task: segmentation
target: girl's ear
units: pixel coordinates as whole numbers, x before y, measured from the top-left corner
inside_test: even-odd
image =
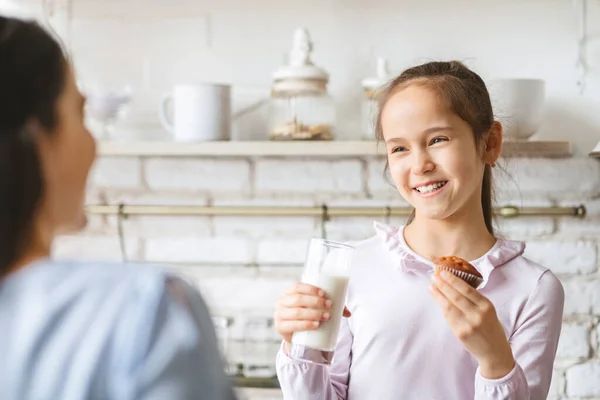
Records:
[[[501,123],[497,121],[494,121],[485,139],[485,145],[483,151],[483,160],[485,164],[489,164],[494,167],[496,162],[500,156],[502,148],[502,142],[503,138],[502,131],[503,131]]]

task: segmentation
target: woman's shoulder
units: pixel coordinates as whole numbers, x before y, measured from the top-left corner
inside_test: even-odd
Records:
[[[121,398],[133,388],[143,389],[147,387],[158,389],[153,383],[181,381],[181,389],[199,390],[203,387],[226,391],[227,381],[223,379],[213,382],[205,380],[218,375],[207,373],[206,369],[219,363],[220,359],[208,308],[197,291],[184,280],[162,268],[146,265],[102,262],[53,261],[45,260],[34,263],[1,281],[0,304],[5,312],[0,314],[0,321],[10,337],[19,337],[26,334],[27,340],[18,341],[19,354],[26,356],[12,361],[16,363],[40,354],[52,354],[40,362],[40,368],[44,370],[68,363],[72,370],[89,372],[78,384],[89,384],[101,391],[97,398]],[[114,375],[115,370],[132,372],[132,376]],[[201,378],[191,376],[193,371],[200,371]],[[173,395],[169,398],[189,398],[184,396]],[[24,332],[21,327],[35,327]],[[226,398],[216,395],[210,398]],[[117,394],[109,396],[106,391]],[[180,370],[186,364],[185,371]]]
[[[45,283],[49,286],[61,285],[74,285],[90,287],[112,287],[120,285],[140,285],[167,280],[177,277],[166,269],[157,265],[142,263],[131,263],[104,261],[92,261],[58,260],[45,259],[31,264],[14,274],[14,281]]]
[[[186,288],[186,292],[193,292],[190,285],[177,275],[156,265],[97,261],[43,260],[24,268],[8,278],[3,284],[5,288],[19,297],[32,296],[46,302],[47,307],[65,310],[75,305],[97,310],[113,307],[118,310],[120,304],[128,307],[143,303],[147,306],[160,303],[160,298],[170,295],[169,291],[174,285]]]
[[[161,267],[148,264],[133,264],[108,262],[43,260],[30,265],[2,282],[1,300],[6,304],[11,304],[24,311],[14,315],[15,319],[32,318],[37,320],[60,319],[61,324],[50,324],[44,329],[84,331],[91,325],[96,327],[96,335],[107,338],[121,334],[124,338],[140,330],[157,330],[174,321],[191,325],[191,331],[205,326],[210,316],[208,309],[200,294],[187,281]]]

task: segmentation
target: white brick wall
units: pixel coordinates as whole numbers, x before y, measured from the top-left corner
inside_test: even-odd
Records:
[[[262,264],[301,264],[304,260],[306,254],[307,244],[307,238],[303,239],[292,240],[284,239],[269,239],[261,240],[258,244],[257,259],[257,263]]]
[[[517,158],[519,159],[508,159],[499,164],[504,170],[496,170],[494,177],[502,184],[500,192],[502,196],[507,194],[520,196],[534,197],[541,193],[546,197],[552,199],[578,199],[582,196],[592,197],[600,193],[600,182],[581,178],[591,176],[598,176],[600,172],[600,163],[589,162],[587,158],[572,158],[555,160],[551,164],[543,159]]]
[[[565,314],[582,314],[584,315],[593,313],[597,316],[600,311],[600,281],[597,276],[592,277],[584,277],[570,278],[563,280],[563,283],[565,291]]]
[[[564,393],[564,373],[559,370],[554,370],[547,400],[556,400],[560,398],[560,394]]]
[[[574,359],[578,360],[582,359],[586,359],[590,356],[591,347],[590,343],[591,333],[590,327],[582,324],[565,324],[562,331],[557,354],[557,358],[562,359]]]
[[[144,169],[146,182],[149,188],[153,190],[209,191],[214,192],[240,192],[244,193],[250,191],[250,171],[248,163],[243,160],[207,160],[162,158],[152,158],[145,161]]]
[[[333,192],[337,194],[351,194],[364,192],[362,163],[357,160],[327,162],[319,160],[306,159],[293,162],[282,160],[258,160],[255,165],[255,188],[258,194],[263,192],[270,193],[275,192],[309,194],[317,192]]]
[[[533,260],[551,269],[558,274],[588,274],[597,271],[597,251],[595,243],[583,242],[558,242],[545,240],[547,241],[532,241],[528,242],[526,250],[526,255]]]
[[[596,330],[595,335],[593,335],[594,339],[592,342],[597,354],[600,354],[600,324],[599,324]]]
[[[119,241],[117,236],[105,236],[101,235],[87,236],[75,236],[71,235],[58,238],[53,247],[53,253],[56,258],[64,259],[68,258],[90,260],[120,261],[124,259],[121,249]],[[126,258],[139,258],[139,239],[127,239],[126,244]]]
[[[141,186],[141,167],[140,160],[136,159],[120,158],[102,158],[97,160],[90,175],[91,183],[97,188],[132,189],[139,189]]]
[[[333,0],[276,0],[173,1],[168,3],[146,0],[111,2],[86,0],[73,2],[72,47],[80,79],[84,82],[133,83],[135,96],[128,118],[116,128],[119,135],[133,134],[142,138],[165,137],[156,113],[160,97],[176,83],[217,81],[233,83],[233,109],[238,109],[268,95],[272,74],[289,48],[294,27],[308,26],[315,43],[314,61],[332,73],[329,88],[337,104],[340,138],[351,139],[359,136],[360,79],[372,73],[374,56],[388,56],[392,72],[425,60],[455,58],[466,61],[486,79],[505,76],[539,76],[548,82],[548,115],[536,139],[573,139],[576,154],[585,155],[600,138],[600,113],[595,112],[600,101],[600,78],[589,73],[585,93],[579,95],[576,84],[575,63],[577,27],[569,1],[557,0],[485,2],[474,0],[446,1],[374,0],[369,2]],[[581,397],[600,398],[600,274],[597,255],[600,231],[600,164],[583,156],[567,160],[510,160],[503,164],[509,175],[496,171],[500,204],[529,205],[570,205],[584,202],[590,211],[587,219],[529,217],[497,221],[500,233],[529,242],[528,256],[553,269],[563,280],[566,292],[565,321],[550,398],[573,400]],[[314,205],[323,202],[333,205],[403,205],[396,191],[383,178],[383,159],[369,157],[333,160],[321,159],[234,159],[104,158],[95,164],[88,201],[135,204]],[[275,297],[297,277],[307,238],[321,233],[319,218],[137,217],[125,221],[127,256],[132,259],[169,262],[202,288],[214,312],[241,315],[252,309],[269,317]],[[114,218],[94,218],[84,234],[59,239],[54,250],[58,257],[121,259]],[[359,239],[371,234],[369,218],[333,218],[325,224],[328,237],[347,240]],[[233,122],[234,137],[265,138],[265,108]],[[588,2],[589,21],[600,18],[600,3]],[[65,7],[59,7],[53,21],[63,24]],[[590,24],[588,34],[598,35],[598,28]],[[433,33],[427,26],[435,26],[445,34]],[[402,224],[402,217],[391,221]]]
[[[216,263],[227,263],[240,264],[251,263],[253,258],[252,246],[250,242],[243,238],[206,238],[190,237],[188,238],[153,238],[145,240],[145,250],[144,255],[147,260],[155,260],[161,262],[191,263],[195,262]]]
[[[600,362],[596,361],[597,362],[586,362],[567,369],[566,374],[567,380],[566,393],[568,396],[589,397],[600,397],[600,379],[597,378],[600,376]]]

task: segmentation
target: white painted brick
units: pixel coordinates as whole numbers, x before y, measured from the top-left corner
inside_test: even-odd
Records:
[[[62,236],[57,238],[53,246],[53,254],[56,259],[98,260],[105,261],[122,261],[122,256],[118,236],[88,236],[78,235],[76,236]],[[126,246],[127,258],[131,260],[136,259],[139,255],[139,241],[129,237],[125,242]]]
[[[548,395],[547,400],[558,400],[560,396],[564,393],[564,378],[562,372],[554,368]]]
[[[288,238],[306,238],[318,235],[317,222],[314,217],[257,217],[238,216],[234,217],[213,217],[214,232],[216,236],[241,236],[253,238],[276,237],[280,237],[283,235]]]
[[[260,274],[260,268],[247,266],[207,265],[180,265],[164,264],[163,268],[183,278],[196,287],[207,297],[212,315],[238,318],[239,315],[261,315],[269,318],[273,315],[275,299],[284,292],[273,294],[273,282],[275,286],[275,292],[279,291],[282,283],[290,285],[297,280],[297,274],[274,273]],[[243,297],[257,295],[257,300],[251,300],[251,304],[261,304],[260,310],[244,306],[244,299],[238,300],[238,294]],[[242,339],[243,333],[238,326],[234,323],[231,334],[235,338]],[[272,268],[278,271],[294,270],[294,268],[279,268]],[[266,296],[267,300],[261,300],[261,296]],[[230,287],[226,286],[231,278]],[[208,290],[203,286],[207,284]],[[266,286],[267,291],[263,290]],[[219,292],[222,288],[223,292]]]
[[[192,285],[197,286],[197,283],[205,279],[220,276],[225,277],[229,276],[246,277],[254,277],[258,276],[258,268],[253,266],[253,267],[237,265],[212,265],[208,264],[202,265],[195,265],[193,264],[187,265],[163,263],[159,266],[165,270],[176,275],[177,275],[186,280]],[[233,316],[230,311],[224,312],[220,309],[220,316]]]
[[[600,376],[600,361],[590,361],[567,369],[566,374],[567,383],[566,388],[566,393],[568,396],[593,397],[600,397]]]
[[[124,233],[126,236],[149,237],[164,237],[209,236],[211,232],[211,222],[209,216],[197,216],[183,215],[179,216],[157,215],[130,215],[123,222]],[[106,196],[108,204],[143,205],[197,205],[204,206],[208,204],[208,199],[203,195],[196,195],[172,193],[126,192],[116,192],[108,191]],[[107,221],[107,227],[111,233],[117,234],[117,216],[108,216]]]
[[[333,208],[337,207],[350,208],[373,208],[380,209],[381,215],[369,217],[359,216],[337,216],[331,217],[326,223],[326,232],[327,238],[334,240],[349,241],[363,240],[372,236],[375,234],[374,226],[374,221],[385,223],[396,226],[400,226],[406,224],[407,216],[396,215],[387,217],[385,215],[385,211],[387,207],[394,208],[411,208],[398,194],[394,199],[390,200],[372,199],[338,199],[327,202],[328,206]]]
[[[247,192],[250,188],[250,170],[248,162],[243,160],[223,160],[176,158],[150,158],[145,161],[145,177],[149,188],[153,190],[172,190],[177,189],[186,190],[224,192]]]
[[[386,157],[374,157],[369,159],[367,168],[368,182],[368,192],[376,198],[389,199],[396,199],[398,198],[404,201],[403,199],[395,187],[389,173],[384,174],[384,170],[386,163]]]
[[[272,237],[284,235],[288,238],[308,238],[318,234],[317,221],[315,217],[304,216],[292,217],[264,216],[215,216],[213,219],[214,235],[219,236],[242,236],[254,238]],[[214,206],[236,207],[314,207],[314,202],[308,199],[278,198],[226,199],[217,197],[213,202]]]
[[[362,163],[357,160],[333,161],[326,161],[311,159],[280,160],[265,159],[256,161],[255,170],[255,188],[257,192],[276,192],[309,193],[315,192],[358,193],[363,193],[363,178]]]
[[[564,312],[565,316],[572,314],[589,314],[591,313],[600,314],[600,280],[596,279],[594,280],[578,278],[576,279],[570,279],[564,282],[563,283],[565,294],[565,303]]]
[[[235,310],[238,312],[248,311],[257,312],[263,312],[267,315],[272,315],[274,311],[276,301],[283,293],[285,289],[293,284],[295,280],[290,279],[263,277],[229,276],[216,275],[218,276],[206,277],[196,283],[205,297],[210,308],[216,312],[219,310]]]
[[[211,224],[210,217],[196,216],[132,216],[124,220],[123,227],[125,236],[130,236],[146,238],[157,237],[207,237],[211,235]],[[116,229],[117,221],[116,216],[109,219],[112,229]]]
[[[516,219],[503,218],[498,215],[495,219],[495,234],[515,240],[522,240],[541,237],[552,234],[556,232],[556,223],[553,219],[532,217],[520,217]]]
[[[252,248],[249,241],[241,238],[179,238],[175,239],[167,238],[150,238],[145,241],[145,260],[156,262],[213,263],[217,264],[224,263],[244,264],[252,262]]]
[[[106,199],[109,204],[118,204],[122,203],[128,205],[197,205],[204,206],[208,205],[208,198],[205,194],[194,193],[192,194],[188,193],[166,192],[168,193],[141,191],[135,192],[111,191],[106,192]]]
[[[258,243],[256,262],[259,264],[301,264],[304,262],[310,237],[305,239],[292,240],[282,239],[267,239],[263,240]]]
[[[332,207],[371,207],[384,209],[387,207],[411,207],[399,194],[395,198],[391,199],[383,200],[385,199],[367,198],[357,199],[353,197],[347,196],[341,196],[331,200],[328,205]]]
[[[562,359],[585,359],[589,357],[590,351],[590,331],[589,327],[583,325],[565,324],[562,327],[561,335],[558,347],[557,358]]]
[[[585,274],[594,272],[597,268],[597,250],[595,244],[587,242],[565,242],[543,241],[528,241],[525,253],[527,257],[543,266],[551,269],[554,273],[563,274]]]
[[[212,316],[233,317],[233,324],[230,328],[229,334],[232,339],[242,340],[245,335],[245,324],[248,319],[256,317],[267,318],[273,318],[275,300],[282,295],[285,289],[300,279],[302,272],[302,267],[270,267],[226,266],[170,265],[166,264],[163,268],[187,280],[192,285],[199,288],[208,299]],[[280,340],[277,332],[273,329],[270,336],[270,340]],[[209,288],[204,288],[205,283]],[[235,296],[230,295],[235,292]]]
[[[517,194],[539,196],[540,191],[555,199],[571,199],[600,194],[600,164],[595,159],[574,157],[565,159],[553,159],[550,163],[548,159],[514,158],[509,160],[506,169],[511,178],[504,177],[500,174],[497,178],[502,190]]]
[[[572,218],[566,217],[559,219],[558,224],[560,232],[567,235],[578,237],[586,237],[597,238],[600,233],[600,200],[592,200],[588,201],[577,201],[561,202],[560,205],[567,207],[573,207],[581,205],[583,203],[586,208],[586,214],[585,218]]]
[[[545,192],[539,192],[536,194],[526,193],[526,195],[522,193],[517,193],[511,192],[506,189],[506,183],[503,183],[503,179],[508,179],[514,185],[511,179],[506,177],[504,178],[497,178],[493,180],[493,194],[494,200],[497,205],[510,205],[518,207],[527,206],[553,206],[557,202],[549,198]]]
[[[277,207],[314,207],[316,203],[312,199],[304,197],[294,197],[276,196],[273,194],[266,196],[258,196],[251,198],[232,198],[224,197],[216,193],[212,198],[213,198],[212,204],[216,206],[242,206],[240,207],[251,206],[268,207],[272,206]]]
[[[329,239],[339,241],[358,241],[366,239],[373,236],[375,232],[373,225],[374,218],[368,217],[333,217],[328,221],[326,223],[326,238]]]
[[[594,347],[596,350],[596,354],[599,355],[600,355],[600,323],[596,328],[595,332],[594,333],[592,342]]]
[[[97,160],[94,165],[91,172],[91,184],[96,188],[101,188],[136,189],[141,188],[141,171],[139,159],[133,158],[103,157]]]
[[[335,216],[330,218],[326,223],[326,235],[328,239],[343,241],[354,241],[367,239],[375,234],[374,226],[374,221],[390,224],[396,226],[405,225],[407,218],[406,216],[391,216],[387,218],[383,215],[370,217],[356,216]],[[327,203],[329,207],[370,208],[378,208],[384,211],[388,207],[393,208],[397,207],[399,208],[410,207],[398,193],[393,200],[369,199],[356,200],[354,199],[339,199],[331,201]]]

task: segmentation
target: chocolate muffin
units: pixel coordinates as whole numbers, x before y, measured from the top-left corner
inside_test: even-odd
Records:
[[[435,265],[435,274],[439,275],[442,270],[445,270],[460,278],[476,289],[482,283],[483,277],[470,263],[460,257],[452,256],[445,256],[437,258],[433,261]]]

